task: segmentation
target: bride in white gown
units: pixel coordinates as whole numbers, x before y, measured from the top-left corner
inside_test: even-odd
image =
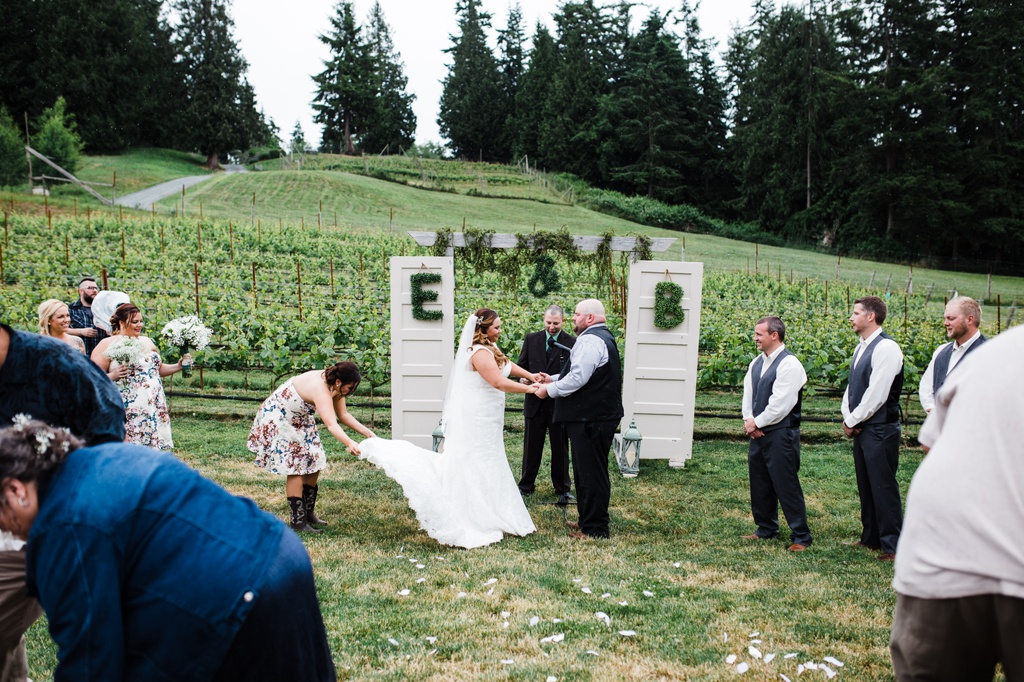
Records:
[[[505,533],[521,536],[534,532],[535,527],[522,499],[506,458],[503,436],[505,393],[534,393],[536,388],[511,380],[509,375],[534,381],[536,377],[510,361],[495,344],[501,330],[501,320],[493,310],[481,309],[469,316],[461,336],[443,408],[442,422],[445,438],[442,453],[435,453],[402,441],[373,438],[360,443],[361,457],[381,468],[401,486],[423,530],[442,544],[468,548],[480,547],[500,541]]]

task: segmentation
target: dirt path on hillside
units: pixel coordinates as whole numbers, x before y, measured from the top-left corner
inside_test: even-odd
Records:
[[[116,200],[114,204],[142,210],[150,210],[153,204],[167,197],[181,193],[183,187],[188,188],[215,177],[215,173],[198,176],[189,176],[167,181],[146,189],[119,197]],[[246,167],[239,165],[223,165],[224,170],[228,173],[247,172]]]

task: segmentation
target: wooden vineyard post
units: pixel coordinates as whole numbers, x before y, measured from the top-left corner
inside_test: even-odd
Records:
[[[195,294],[195,301],[196,315],[200,317],[200,305],[199,282],[199,263],[194,263],[194,272]]]
[[[759,259],[759,244],[755,243],[754,271],[756,277],[758,273],[759,267],[758,269]]]
[[[122,266],[126,268],[126,258],[125,235],[124,230],[122,227],[121,232],[121,236]]]
[[[298,301],[299,319],[301,323],[303,320],[302,294],[301,279],[301,262],[297,261],[296,265],[297,271],[297,283]]]
[[[829,302],[828,291],[828,281],[826,278],[824,281],[824,301],[825,299],[824,314],[826,318],[828,315],[828,306]]]
[[[197,242],[198,246],[199,262],[202,263],[202,250],[201,227],[201,223],[197,223]]]
[[[322,200],[319,201],[318,218],[318,233],[320,233],[322,229]]]
[[[262,241],[261,225],[261,221],[257,221],[257,222],[258,244],[261,245]]]
[[[182,185],[181,208],[181,217],[183,218],[185,217],[186,195],[186,188],[184,184]]]
[[[9,247],[8,219],[9,215],[6,210],[4,213],[4,245]]]
[[[165,251],[165,229],[162,223],[160,228],[161,242],[161,254],[163,255]]]
[[[335,283],[334,276],[333,257],[329,260],[330,276],[331,292],[332,302],[335,297]]]
[[[394,209],[392,206],[390,209],[389,228],[389,232],[393,231],[393,221]]]
[[[106,290],[108,289],[108,275],[106,267],[103,267],[101,271],[101,276],[103,289]]]
[[[229,221],[229,243],[230,261],[233,265],[234,260],[233,251],[233,225],[231,221]]]
[[[361,250],[359,253],[359,274],[361,280],[364,276],[363,254]]]
[[[69,267],[69,239],[67,231],[65,234],[65,268]]]
[[[203,218],[203,205],[201,200],[199,203],[199,217],[201,221]]]
[[[4,248],[0,247],[0,287],[5,287],[4,265],[3,256],[3,249]]]
[[[256,222],[255,218],[256,196],[256,192],[253,192],[252,198],[251,209],[251,227]]]
[[[48,226],[48,231],[52,231],[52,212],[48,210],[47,211],[46,213]]]
[[[258,308],[258,301],[256,279],[256,263],[252,261],[252,284],[253,298],[254,308]]]
[[[87,205],[87,228],[91,230],[91,207]]]
[[[809,306],[809,282],[807,277],[805,275],[805,306]]]
[[[908,320],[908,301],[909,295],[905,294],[903,298],[903,330],[905,336],[907,332]]]
[[[846,290],[846,300],[847,304],[846,308],[847,312],[851,312],[851,303],[850,305],[851,298],[850,291],[850,287],[851,286],[847,285]]]
[[[1001,294],[997,294],[997,334],[1001,333],[1002,330],[1001,325]]]

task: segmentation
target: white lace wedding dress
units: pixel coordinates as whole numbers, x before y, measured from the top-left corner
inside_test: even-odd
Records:
[[[468,364],[473,352],[491,352],[482,346],[465,347],[461,342],[444,410],[445,441],[442,453],[425,450],[405,441],[371,438],[360,443],[361,456],[385,471],[388,476],[400,484],[423,530],[442,544],[468,548],[480,547],[500,541],[505,533],[521,536],[534,532],[536,528],[523,502],[506,457],[503,439],[505,394],[486,383]],[[504,376],[508,376],[511,366],[507,362],[502,369]]]

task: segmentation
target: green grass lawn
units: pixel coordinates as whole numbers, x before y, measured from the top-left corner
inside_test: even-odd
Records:
[[[92,156],[83,156],[75,175],[80,179],[93,182],[111,183],[115,171],[117,178],[116,196],[122,196],[176,178],[195,175],[205,175],[212,172],[202,167],[206,157],[198,154],[154,148],[150,149],[137,149],[125,154]],[[97,188],[100,193],[109,198],[110,188]]]
[[[873,554],[843,544],[859,536],[859,513],[850,444],[823,426],[822,435],[804,446],[801,472],[815,545],[803,554],[787,554],[784,541],[748,542],[738,537],[751,531],[744,441],[720,438],[695,442],[694,456],[684,469],[670,469],[664,461],[645,460],[637,479],[623,479],[612,469],[612,540],[580,542],[568,539],[560,509],[540,503],[553,499],[545,463],[528,506],[538,529],[535,534],[470,551],[441,547],[419,530],[398,486],[371,465],[351,457],[323,430],[332,468],[323,475],[318,512],[330,521],[326,533],[303,536],[314,563],[319,594],[340,679],[451,679],[536,680],[733,679],[736,672],[724,662],[729,653],[752,665],[744,680],[796,679],[798,663],[834,656],[845,664],[839,679],[882,680],[893,678],[887,647],[895,595],[891,588],[892,564],[877,563]],[[256,406],[230,408],[215,419],[201,410],[201,401],[175,398],[171,409],[177,455],[207,476],[283,519],[287,516],[282,480],[254,467],[244,444]],[[29,633],[30,676],[36,681],[50,679],[55,662],[54,648],[41,621]],[[509,414],[505,444],[512,471],[518,474],[522,439],[522,416]],[[921,458],[920,450],[904,448],[899,478],[904,491]],[[752,638],[761,652],[778,654],[771,663],[755,659],[746,651]],[[737,396],[719,393],[706,409],[726,409]],[[816,412],[839,411],[836,399],[815,398]],[[368,410],[353,410],[362,421],[370,422]],[[562,634],[561,641],[541,641]]]

